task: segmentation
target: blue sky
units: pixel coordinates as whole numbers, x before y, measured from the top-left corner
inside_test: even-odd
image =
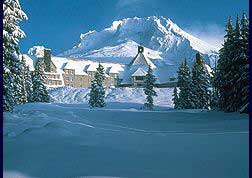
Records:
[[[56,55],[66,50],[71,48],[78,43],[80,34],[92,30],[101,30],[106,27],[110,26],[113,21],[123,18],[136,16],[143,17],[154,15],[167,17],[171,19],[179,26],[186,31],[214,45],[220,45],[220,42],[223,40],[224,30],[227,20],[230,15],[235,17],[238,12],[240,16],[244,10],[248,15],[248,0],[171,0],[88,0],[20,0],[21,6],[26,13],[29,19],[21,23],[21,27],[25,32],[27,37],[20,41],[21,52],[26,53],[31,46],[38,45],[42,45],[52,49],[52,53]]]

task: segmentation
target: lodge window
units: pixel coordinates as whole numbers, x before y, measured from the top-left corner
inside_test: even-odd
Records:
[[[144,76],[136,76],[135,79],[138,80],[144,80]]]

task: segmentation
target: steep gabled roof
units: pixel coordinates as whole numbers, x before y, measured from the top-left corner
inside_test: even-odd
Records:
[[[130,63],[129,66],[136,65],[149,65],[152,67],[150,68],[154,68],[156,67],[148,57],[144,56],[144,54],[142,53],[138,53]]]
[[[147,73],[145,70],[140,67],[141,68],[139,68],[130,76],[145,76]]]

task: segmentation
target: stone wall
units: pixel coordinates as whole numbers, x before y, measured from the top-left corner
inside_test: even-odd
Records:
[[[75,75],[74,82],[74,87],[79,88],[86,88],[90,87],[89,80],[89,76],[85,75]]]
[[[65,86],[71,86],[77,88],[86,88],[91,87],[91,81],[93,80],[95,73],[96,72],[88,72],[88,75],[75,75],[75,71],[71,69],[65,69],[64,72],[63,77]],[[106,87],[116,86],[117,84],[117,76],[116,74],[112,74],[108,77],[105,77],[104,84],[105,88]]]

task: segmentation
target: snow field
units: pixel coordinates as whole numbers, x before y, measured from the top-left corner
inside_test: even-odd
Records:
[[[227,178],[248,177],[248,119],[246,114],[214,112],[195,110],[183,110],[179,111],[173,110],[144,111],[137,109],[129,109],[129,103],[112,103],[107,108],[97,109],[90,109],[87,104],[53,104],[38,103],[21,105],[15,108],[14,113],[4,113],[4,175],[21,175],[25,177],[57,178],[94,177],[119,177],[142,178],[164,177],[193,178],[211,178],[216,177]],[[141,104],[134,103],[133,108],[139,108]]]

